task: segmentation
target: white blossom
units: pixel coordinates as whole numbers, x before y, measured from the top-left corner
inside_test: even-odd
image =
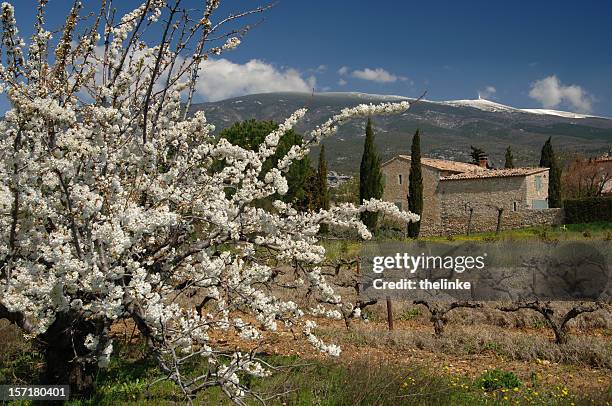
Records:
[[[113,350],[108,327],[118,320],[134,319],[165,375],[176,381],[183,379],[181,369],[191,356],[204,357],[213,369],[216,382],[237,398],[246,394],[238,377],[243,373],[266,377],[269,372],[255,360],[237,353],[224,363],[217,343],[209,338],[215,334],[234,334],[245,340],[262,340],[264,331],[299,330],[314,348],[337,357],[341,348],[321,341],[314,333],[315,323],[304,319],[305,314],[339,319],[342,301],[320,270],[326,254],[317,237],[320,224],[356,229],[364,239],[372,236],[358,217],[364,211],[381,211],[404,221],[418,221],[417,215],[398,210],[394,204],[369,199],[361,205],[339,204],[327,210],[301,212],[277,199],[269,209],[255,203],[289,191],[285,176],[292,162],[305,156],[310,148],[351,118],[402,112],[410,106],[407,102],[357,106],[345,109],[314,129],[300,145],[293,146],[273,169],[264,171],[264,162],[276,153],[281,137],[308,113],[305,108],[297,110],[267,136],[255,152],[215,137],[203,111],[187,116],[181,98],[186,88],[185,69],[170,69],[174,64],[192,60],[158,44],[150,48],[141,37],[139,21],[144,25],[164,22],[165,1],[145,2],[98,33],[76,37],[72,43],[61,39],[52,53],[52,34],[38,26],[25,56],[14,18],[14,8],[7,2],[0,6],[4,36],[0,83],[11,106],[0,123],[0,310],[20,315],[21,326],[32,336],[44,334],[50,326],[68,318],[93,326],[74,345],[81,351],[84,347],[100,367],[108,366]],[[275,263],[297,265],[296,284],[308,288],[322,305],[307,309],[265,287],[276,283]],[[234,36],[217,48],[221,51],[235,48],[241,41]],[[220,1],[205,2],[209,14],[217,8]],[[158,81],[152,74],[157,61],[161,65]],[[213,29],[207,16],[200,29]],[[259,254],[264,249],[272,254],[267,259]],[[203,306],[187,304],[197,299]]]

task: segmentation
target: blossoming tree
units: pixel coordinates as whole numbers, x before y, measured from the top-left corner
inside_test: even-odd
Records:
[[[11,4],[1,3],[2,41],[1,88],[12,105],[0,125],[0,315],[23,329],[44,350],[46,383],[71,383],[73,390],[88,393],[97,369],[106,366],[113,351],[111,325],[122,319],[132,319],[166,379],[174,381],[189,400],[198,392],[217,385],[238,404],[248,392],[238,378],[244,374],[264,376],[270,372],[253,354],[227,353],[210,338],[217,332],[239,335],[242,339],[257,340],[263,332],[287,329],[300,332],[317,349],[337,356],[340,349],[315,337],[313,316],[337,317],[351,311],[352,305],[341,300],[320,272],[325,250],[316,239],[320,224],[357,229],[365,239],[371,236],[358,217],[362,211],[383,211],[409,222],[419,217],[399,210],[393,205],[371,199],[360,206],[344,204],[316,212],[300,212],[278,200],[269,211],[252,203],[259,199],[288,191],[284,175],[294,160],[304,157],[310,147],[336,131],[337,126],[352,118],[399,112],[409,108],[408,102],[348,108],[313,130],[301,145],[295,145],[275,167],[262,174],[262,163],[275,152],[280,136],[307,113],[304,109],[295,112],[253,152],[215,138],[203,112],[188,115],[204,60],[236,47],[249,27],[227,29],[227,25],[265,10],[266,6],[215,20],[219,0],[205,0],[200,16],[184,10],[181,1],[149,0],[120,18],[114,16],[112,0],[101,0],[98,8],[85,19],[80,1],[75,2],[57,39],[44,26],[45,0],[40,0],[34,30],[28,45],[20,38]],[[315,308],[303,308],[274,294],[277,275],[269,265],[269,258],[294,266],[296,283],[308,286],[319,302]],[[185,372],[185,365],[196,358],[204,359],[205,370],[195,374]],[[142,35],[156,25],[161,39],[149,47]]]

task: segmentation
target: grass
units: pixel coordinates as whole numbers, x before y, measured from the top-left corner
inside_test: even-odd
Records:
[[[361,240],[354,240],[341,239],[337,240],[323,240],[323,245],[326,251],[326,258],[330,260],[337,260],[343,258],[351,258],[356,256],[360,253],[362,245]]]
[[[505,388],[506,389],[517,389],[522,386],[522,382],[518,379],[514,373],[497,369],[493,369],[482,374],[478,380],[478,384],[485,390],[493,390]]]
[[[356,364],[348,367],[325,363],[305,363],[294,357],[268,357],[267,361],[285,367],[282,372],[268,379],[251,379],[246,381],[248,386],[273,405],[368,405],[415,404],[407,401],[401,402],[402,397],[419,397],[422,404],[474,404],[480,393],[467,385],[458,389],[451,387],[447,378],[434,377],[416,370],[400,371],[394,368],[377,367],[373,369],[371,365]],[[103,377],[98,395],[92,399],[84,401],[72,401],[69,405],[112,405],[119,401],[123,404],[168,404],[182,400],[178,388],[167,382],[156,384],[149,388],[147,382],[154,378],[153,369],[139,365],[135,368],[124,362],[115,362],[108,374]],[[196,399],[196,404],[231,404],[216,387],[200,395]],[[128,377],[122,373],[126,369],[140,371],[136,374],[130,373]],[[441,391],[432,391],[431,387],[441,387]],[[105,380],[112,376],[109,382]]]
[[[486,371],[472,379],[451,366],[433,367],[420,364],[384,361],[377,358],[356,358],[349,362],[330,359],[319,361],[286,356],[263,356],[266,362],[279,367],[271,378],[243,378],[245,384],[273,405],[497,405],[523,404],[560,405],[605,404],[612,401],[612,386],[600,393],[571,393],[563,384],[541,384],[537,376],[522,381],[511,372],[500,369]],[[160,405],[183,404],[185,400],[179,388],[169,381],[154,382],[161,376],[155,364],[145,356],[145,348],[138,344],[122,345],[118,341],[117,350],[108,369],[101,370],[96,378],[97,393],[90,399],[73,399],[65,404],[75,406],[104,405]],[[412,336],[395,335],[391,341],[375,335],[365,334],[358,338],[371,347],[392,345],[397,351],[415,346],[436,345],[435,351],[476,353],[490,351],[512,357],[507,351],[511,348],[524,347],[529,338],[512,343],[519,338],[519,333],[508,337],[500,335],[476,339],[463,330],[442,339],[432,340],[430,333]],[[16,383],[35,384],[41,367],[41,357],[29,343],[15,335],[15,329],[6,328],[2,331],[11,351],[0,353],[0,384]],[[193,404],[228,405],[232,404],[217,387],[198,394]],[[204,370],[207,366],[203,360],[191,364],[191,373]],[[407,310],[407,318],[420,317]],[[251,398],[247,404],[260,404]],[[24,401],[15,404],[26,405],[32,404]]]
[[[608,239],[612,237],[612,222],[594,222],[596,223],[568,224],[561,226],[535,226],[511,230],[504,230],[497,234],[494,232],[476,233],[469,235],[458,235],[452,236],[452,239],[458,241],[481,241],[504,240],[530,240],[535,239],[548,241],[561,240],[565,240]],[[441,241],[448,240],[448,237],[437,236],[435,237],[423,237],[422,240],[427,241]]]
[[[358,361],[348,365],[329,362],[306,362],[294,357],[267,356],[265,361],[281,366],[283,371],[265,379],[252,378],[244,381],[251,389],[259,394],[271,405],[321,406],[367,405],[486,405],[534,404],[543,405],[601,404],[612,399],[611,392],[595,395],[570,394],[564,386],[545,388],[536,384],[523,385],[511,371],[493,370],[473,379],[454,373],[446,367],[436,373],[419,367],[403,366],[364,361]],[[78,406],[101,405],[159,405],[182,404],[184,400],[178,387],[167,381],[151,384],[159,375],[153,363],[142,359],[131,359],[124,357],[114,357],[108,370],[101,372],[97,378],[97,394],[90,399],[76,399],[66,402],[66,405]],[[198,395],[193,404],[228,405],[232,404],[216,387]],[[251,398],[247,404],[260,404]],[[193,368],[198,369],[202,365],[194,364]],[[29,402],[19,402],[25,406]]]
[[[332,359],[316,361],[286,356],[264,356],[265,361],[278,367],[277,373],[266,379],[244,377],[242,382],[272,405],[320,405],[325,406],[362,405],[488,405],[535,404],[539,405],[604,404],[612,401],[612,387],[601,393],[572,393],[562,384],[551,386],[540,384],[536,376],[522,383],[512,371],[496,369],[483,372],[480,376],[470,378],[448,366],[434,368],[408,363],[386,362],[379,359],[357,358],[351,362],[336,362]],[[138,344],[122,345],[118,342],[117,351],[108,368],[100,371],[96,379],[96,394],[88,399],[72,399],[65,404],[73,406],[114,405],[164,405],[183,404],[185,400],[179,388],[169,381],[156,381],[161,376],[154,362],[145,357],[144,347]],[[18,339],[13,328],[3,328],[2,331],[11,351],[0,354],[0,384],[16,383],[35,384],[41,367],[41,357],[27,341]],[[232,404],[217,387],[198,394],[193,404],[228,405]],[[506,343],[487,340],[482,345],[481,351],[505,351],[514,337],[509,337]],[[440,344],[440,340],[426,340],[422,337],[396,337],[392,340],[396,349],[411,345],[407,341],[420,339]],[[381,337],[360,337],[371,346],[390,344]],[[191,373],[204,370],[206,365],[204,360],[191,364]],[[26,400],[14,404],[31,405]],[[260,404],[251,398],[247,404]],[[456,347],[459,342],[453,339],[451,345]],[[462,344],[469,344],[469,338]]]
[[[26,383],[28,379],[31,379],[32,372],[40,363],[42,358],[33,348],[30,342],[23,339],[23,336],[19,329],[12,325],[7,320],[0,320],[0,341],[2,348],[0,351],[0,384],[11,383]]]
[[[532,333],[495,326],[479,325],[453,325],[447,327],[443,335],[437,338],[432,337],[433,329],[399,328],[390,333],[383,330],[353,330],[327,329],[319,333],[325,340],[333,342],[349,343],[359,347],[376,348],[381,350],[408,353],[412,350],[420,350],[428,353],[455,357],[468,358],[473,355],[496,355],[508,360],[527,362],[538,362],[542,360],[572,366],[583,366],[600,369],[612,369],[612,349],[608,338],[584,335],[572,335],[566,344],[556,345],[551,343],[551,338],[542,334]]]
[[[612,222],[593,222],[595,223],[568,224],[561,226],[535,226],[510,230],[504,230],[499,233],[491,232],[476,233],[465,235],[420,237],[420,241],[443,242],[450,240],[460,242],[464,241],[489,242],[502,240],[519,241],[539,240],[547,242],[560,241],[572,241],[601,240],[612,241]],[[354,257],[360,254],[363,241],[353,238],[343,238],[341,239],[323,239],[323,245],[326,250],[326,257],[330,260],[336,260],[340,258]],[[380,242],[393,241],[413,241],[404,237],[399,233],[393,233],[381,230],[377,233],[376,241]]]
[[[408,307],[403,310],[398,316],[399,321],[400,320],[410,320],[415,319],[422,315],[421,308],[417,307]]]

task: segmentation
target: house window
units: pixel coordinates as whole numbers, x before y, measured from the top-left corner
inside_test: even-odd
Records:
[[[518,211],[518,202],[514,201],[513,204],[513,211],[516,211],[514,212]]]
[[[398,181],[400,186],[402,183],[402,174],[399,174],[398,177]]]
[[[542,177],[540,176],[535,176],[535,187],[536,191],[540,191],[542,188]]]

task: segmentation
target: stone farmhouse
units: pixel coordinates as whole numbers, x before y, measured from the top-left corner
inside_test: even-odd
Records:
[[[501,229],[519,228],[539,224],[560,224],[563,220],[562,209],[548,209],[548,188],[549,168],[538,168],[488,169],[486,156],[482,158],[479,165],[424,157],[421,161],[423,184],[424,206],[421,222],[421,236],[466,234],[472,232],[495,231],[500,221]],[[385,180],[383,199],[394,203],[403,210],[408,210],[408,189],[411,158],[405,155],[399,155],[381,165]]]

